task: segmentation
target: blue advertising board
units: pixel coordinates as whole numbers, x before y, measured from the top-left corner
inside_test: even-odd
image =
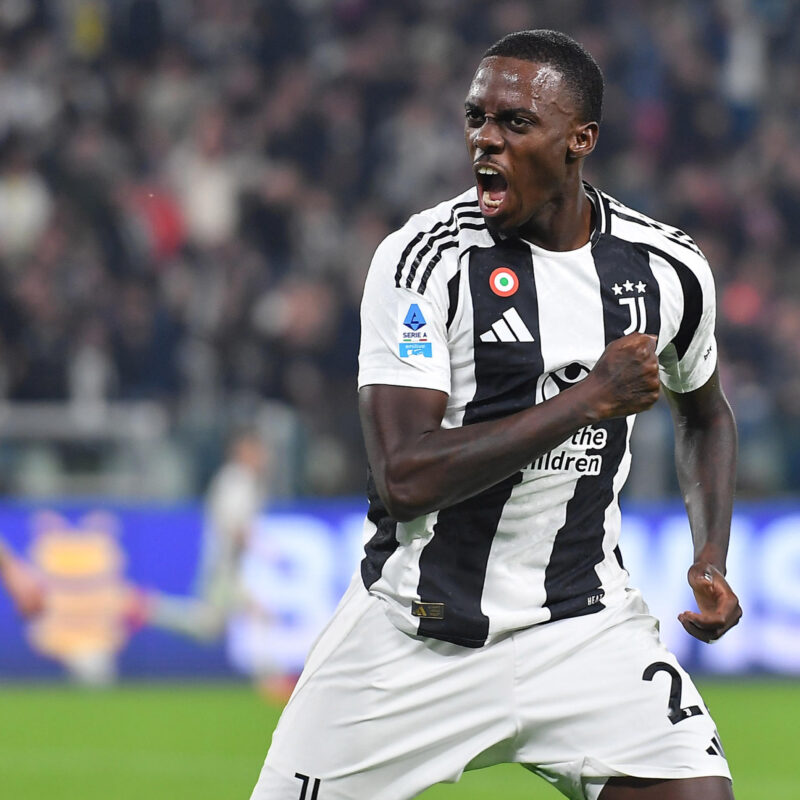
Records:
[[[329,617],[360,561],[364,503],[360,499],[278,505],[263,515],[241,567],[240,581],[244,599],[220,640],[202,645],[175,633],[133,625],[128,601],[131,591],[158,591],[180,596],[192,594],[200,552],[203,522],[201,505],[141,506],[101,503],[60,504],[50,507],[16,504],[0,504],[0,534],[44,576],[50,588],[48,613],[33,624],[16,618],[8,598],[0,592],[0,679],[71,677],[98,682],[124,677],[213,677],[299,671],[312,642]],[[664,640],[688,669],[711,674],[766,673],[800,675],[800,505],[759,505],[738,507],[733,524],[728,576],[746,611],[740,624],[714,646],[702,645],[683,631],[676,614],[695,605],[685,577],[693,551],[685,513],[678,505],[627,507],[623,514],[622,554],[633,585],[639,587],[660,622]]]

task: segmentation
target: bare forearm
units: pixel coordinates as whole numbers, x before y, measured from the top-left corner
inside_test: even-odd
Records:
[[[455,428],[442,428],[448,395],[436,390],[375,384],[361,388],[359,402],[367,453],[379,493],[390,514],[397,520],[406,521],[469,498],[514,474],[585,426],[601,420],[626,416],[649,408],[658,399],[659,387],[654,336],[633,334],[610,343],[587,378],[547,401],[505,417]]]
[[[383,475],[385,487],[378,486],[382,496],[390,500],[390,511],[397,519],[408,520],[433,510],[450,506],[492,486],[530,464],[535,458],[553,448],[593,420],[593,414],[582,387],[575,387],[546,402],[504,418],[451,429],[438,428],[422,433],[404,449],[404,456],[391,459],[384,470],[375,471],[377,475]]]
[[[679,482],[689,518],[693,538],[695,561],[708,561],[724,574],[727,554],[734,493],[737,450],[737,435],[733,414],[722,396],[714,414],[708,417],[681,417],[676,420],[676,463]]]
[[[12,557],[11,553],[4,540],[0,537],[0,577],[2,577],[7,565]]]

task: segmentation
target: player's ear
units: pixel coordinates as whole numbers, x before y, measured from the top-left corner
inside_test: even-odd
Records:
[[[568,159],[573,160],[582,159],[589,155],[594,150],[599,134],[599,125],[595,122],[589,122],[576,125],[568,148]]]

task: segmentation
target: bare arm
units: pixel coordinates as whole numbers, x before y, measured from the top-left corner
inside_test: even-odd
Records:
[[[611,343],[586,379],[549,400],[504,418],[451,429],[441,428],[448,397],[440,391],[384,385],[364,386],[359,395],[361,417],[368,457],[380,496],[393,517],[404,522],[436,509],[446,507],[472,496],[508,477],[588,424],[645,410],[657,400],[659,388],[653,336],[633,334]]]
[[[17,557],[4,542],[0,539],[0,583],[4,584],[20,614],[26,617],[35,616],[43,610],[45,598],[44,588],[30,567]]]
[[[737,436],[734,418],[720,385],[717,371],[701,389],[682,394],[664,390],[671,407],[675,429],[676,445],[676,463],[679,482],[689,518],[694,546],[694,561],[688,577],[701,613],[685,612],[678,617],[688,632],[706,642],[716,640],[737,623],[742,613],[738,599],[725,579],[727,556],[735,481]]]

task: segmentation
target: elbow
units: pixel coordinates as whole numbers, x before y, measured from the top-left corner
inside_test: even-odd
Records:
[[[402,523],[407,523],[433,510],[432,499],[423,492],[422,481],[399,477],[387,473],[379,484],[379,494],[390,516],[395,520]]]
[[[389,506],[387,503],[387,510],[391,518],[397,522],[402,523],[408,523],[422,515],[417,513],[410,507],[406,507],[399,505],[395,505]]]

